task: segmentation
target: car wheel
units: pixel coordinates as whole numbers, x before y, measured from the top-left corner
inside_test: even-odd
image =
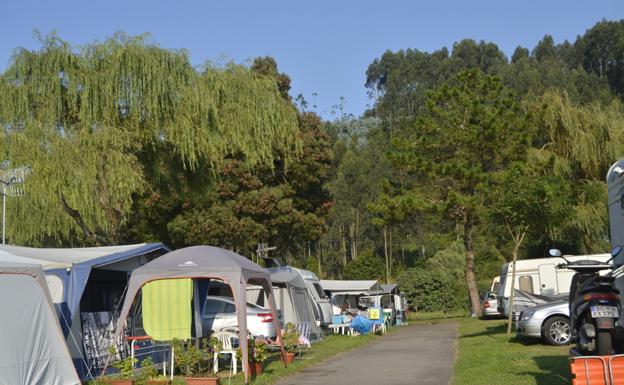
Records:
[[[556,317],[549,318],[544,324],[543,328],[542,328],[544,339],[548,344],[557,346],[566,345],[570,343],[571,337],[571,332],[570,328],[569,319],[564,317],[558,316],[554,316]]]

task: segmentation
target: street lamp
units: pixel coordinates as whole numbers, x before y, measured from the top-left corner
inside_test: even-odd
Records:
[[[0,182],[3,186],[2,191],[3,202],[2,203],[2,244],[5,244],[6,238],[6,197],[16,197],[21,196],[24,194],[22,189],[17,186],[23,184],[26,176],[30,172],[30,168],[24,166],[22,167],[12,169],[0,168]],[[6,168],[7,162],[3,162],[3,166]]]

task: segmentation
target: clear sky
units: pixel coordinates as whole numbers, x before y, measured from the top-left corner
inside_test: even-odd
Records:
[[[574,39],[601,19],[616,20],[624,18],[624,0],[540,0],[507,1],[503,0],[435,0],[417,1],[321,0],[309,1],[285,0],[228,1],[89,0],[11,0],[0,0],[0,70],[5,70],[15,47],[34,49],[39,46],[32,32],[36,29],[44,33],[56,30],[60,37],[76,45],[104,39],[119,31],[135,34],[150,32],[153,41],[166,48],[187,48],[194,64],[200,64],[207,60],[243,63],[258,56],[270,55],[276,59],[281,70],[292,77],[292,95],[303,94],[309,102],[318,104],[317,111],[329,119],[334,118],[330,112],[341,96],[345,98],[345,112],[360,115],[369,103],[364,85],[367,66],[387,49],[415,48],[425,51],[435,50],[464,38],[496,42],[509,58],[518,44],[531,49],[545,34],[551,34],[557,42]]]

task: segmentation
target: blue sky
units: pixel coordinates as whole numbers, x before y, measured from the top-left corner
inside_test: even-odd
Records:
[[[551,34],[557,42],[574,39],[601,19],[616,20],[624,18],[624,0],[572,1],[568,0],[480,1],[367,1],[304,1],[236,0],[224,1],[90,0],[15,0],[8,4],[0,0],[0,70],[6,69],[14,47],[38,48],[33,29],[46,33],[56,30],[60,37],[76,45],[104,39],[119,30],[132,34],[151,33],[153,41],[166,48],[187,48],[194,64],[200,64],[207,60],[216,61],[232,60],[240,64],[258,56],[269,55],[275,57],[281,70],[292,76],[292,96],[302,93],[311,104],[316,102],[318,112],[328,119],[332,119],[332,106],[337,105],[341,96],[346,100],[344,112],[360,115],[370,103],[364,86],[366,67],[387,49],[415,48],[429,52],[464,38],[496,42],[509,57],[517,45],[531,48],[546,34]]]

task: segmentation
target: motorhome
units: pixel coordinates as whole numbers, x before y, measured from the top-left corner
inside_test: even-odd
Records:
[[[575,273],[572,269],[556,268],[560,264],[565,263],[564,259],[551,257],[521,260],[516,261],[514,307],[513,312],[514,316],[527,307],[560,299],[568,295],[572,278]],[[500,284],[498,288],[498,311],[505,316],[509,316],[509,306],[513,269],[513,263],[505,263],[502,267],[500,278]],[[595,255],[564,256],[568,261],[593,260],[604,262],[611,258],[610,254],[593,254]]]
[[[624,158],[619,160],[611,166],[607,174],[608,200],[608,208],[609,218],[611,247],[624,246]],[[624,293],[624,272],[621,267],[612,273],[616,276],[615,285],[620,291],[620,293]],[[615,265],[624,265],[624,252],[620,252],[614,259]],[[621,296],[620,304],[622,309],[624,309],[624,298]],[[620,320],[624,319],[621,313]]]

